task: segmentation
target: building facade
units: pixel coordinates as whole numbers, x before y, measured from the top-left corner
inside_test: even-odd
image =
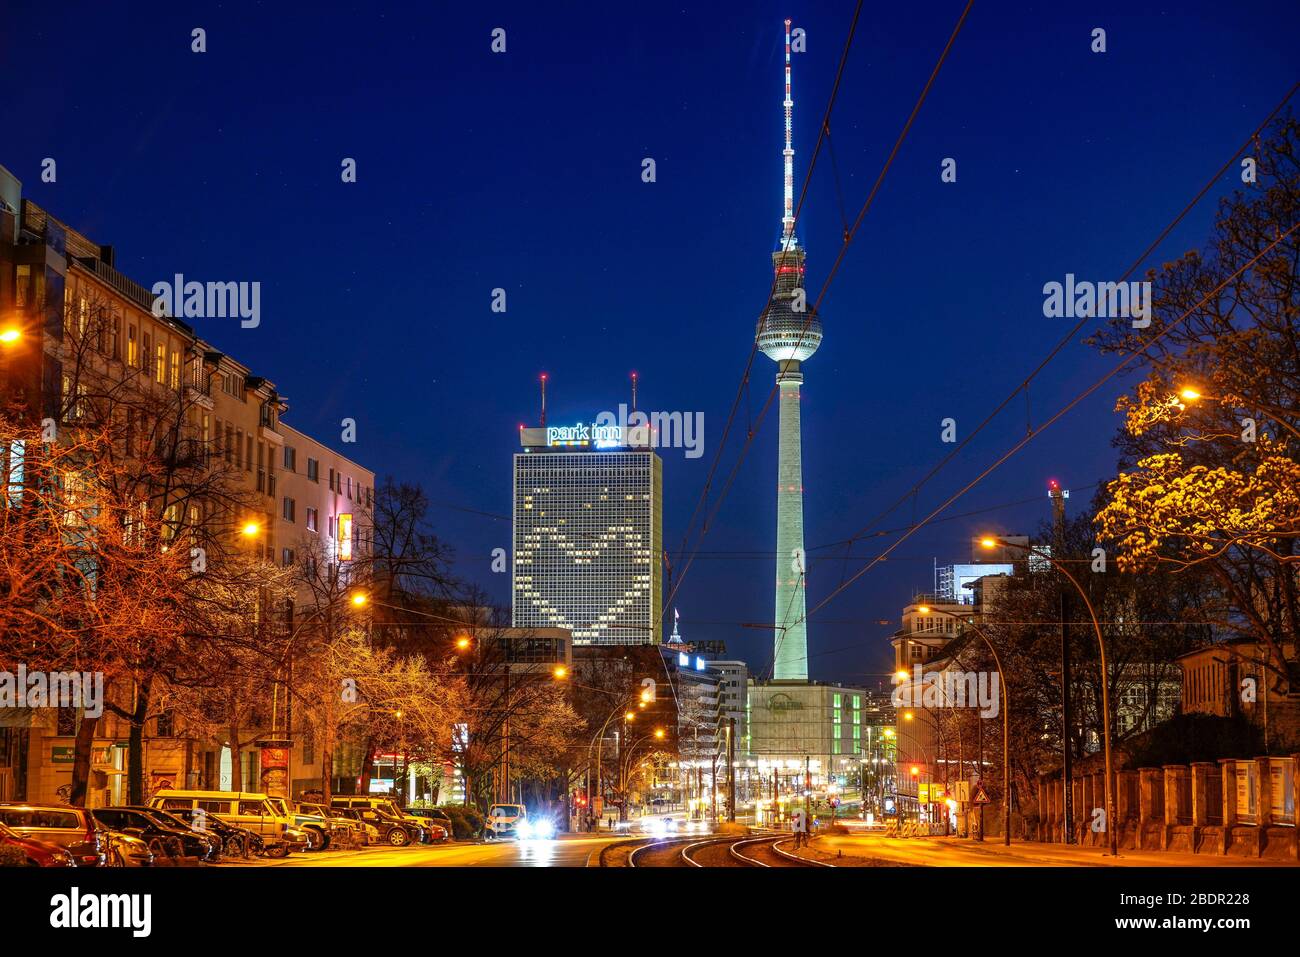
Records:
[[[520,430],[521,452],[514,455],[512,625],[521,628],[564,628],[572,633],[574,645],[660,644],[662,597],[662,459],[650,448],[627,445],[628,436],[600,445],[590,439],[558,437],[572,430],[528,428]]]
[[[0,317],[4,325],[0,355],[0,402],[32,420],[53,419],[63,434],[75,435],[90,402],[100,401],[113,410],[115,435],[122,439],[121,462],[139,461],[138,448],[157,440],[162,419],[173,415],[181,454],[192,455],[206,473],[220,470],[228,487],[238,490],[238,508],[201,499],[161,506],[163,523],[198,527],[227,545],[281,565],[291,561],[308,507],[336,519],[347,502],[355,521],[349,533],[358,543],[366,539],[361,499],[369,504],[374,475],[288,428],[279,420],[287,405],[272,382],[209,343],[191,325],[156,308],[153,292],[116,269],[114,247],[96,243],[21,195],[21,183],[0,166]],[[75,708],[8,709],[0,718],[0,800],[56,801],[66,799],[72,776],[73,748],[80,718]],[[237,763],[246,789],[259,786],[260,754],[257,748],[223,748],[196,740],[164,708],[146,720],[142,745],[145,791],[167,786],[222,787]],[[124,720],[107,711],[94,732],[87,804],[94,806],[126,802],[128,727]],[[309,444],[312,456],[344,476],[332,495],[337,506],[313,499],[315,484],[302,487],[293,448]],[[13,492],[24,482],[23,443],[0,434],[0,467],[11,493],[0,500],[0,508],[14,503]],[[297,740],[295,772],[319,777],[319,755]],[[140,409],[164,410],[162,416],[141,416]],[[0,662],[0,671],[14,668],[16,662]]]

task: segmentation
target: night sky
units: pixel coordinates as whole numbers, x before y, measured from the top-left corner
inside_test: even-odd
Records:
[[[118,269],[147,286],[178,271],[192,279],[261,281],[262,325],[242,330],[236,320],[197,322],[201,335],[275,382],[292,406],[286,422],[334,445],[344,416],[358,420],[358,443],[345,451],[375,472],[422,483],[434,503],[437,532],[457,549],[457,571],[508,604],[509,576],[490,573],[490,550],[510,546],[511,460],[519,424],[538,419],[537,374],[549,373],[549,422],[586,421],[628,399],[628,372],[640,373],[642,409],[704,413],[705,456],[665,450],[665,540],[675,553],[702,488],[765,301],[781,218],[782,19],[807,30],[808,52],[794,56],[796,186],[802,183],[852,12],[853,3],[551,4],[283,4],[8,3],[0,27],[2,163],[23,181],[25,194],[95,240],[116,246]],[[946,453],[938,423],[951,415],[964,436],[1036,366],[1072,321],[1042,317],[1042,285],[1071,273],[1097,281],[1117,279],[1296,81],[1300,8],[1293,2],[1171,4],[1140,15],[1127,4],[976,4],[822,307],[826,340],[805,368],[803,431],[810,606],[893,539],[859,541],[850,560],[820,545],[848,538],[906,492]],[[889,666],[888,634],[912,592],[932,587],[933,565],[970,560],[968,537],[984,529],[1032,532],[1049,514],[1045,480],[1057,476],[1084,507],[1096,482],[1114,473],[1115,382],[1092,397],[949,510],[951,514],[1033,500],[924,529],[810,620],[810,670],[814,678],[874,682]],[[808,251],[808,288],[818,290],[841,242],[842,214],[853,221],[963,8],[955,2],[866,5],[832,120],[833,157],[823,150],[797,230]],[[776,408],[763,425],[676,600],[687,639],[722,639],[760,675],[769,668],[771,632],[739,627],[773,620]],[[1021,397],[917,497],[921,517],[1026,432]],[[1032,385],[1030,416],[1039,423],[1108,369],[1107,361],[1076,341]],[[773,384],[774,364],[760,355],[719,473],[724,478]],[[1217,197],[1235,184],[1230,173],[1151,259],[1157,265],[1205,242]],[[909,503],[876,527],[893,530],[913,521]],[[357,159],[358,183],[340,182],[342,158]],[[206,28],[208,53],[190,52],[192,28]],[[1107,29],[1107,53],[1090,52],[1092,28]],[[57,183],[40,182],[42,158],[57,159]],[[958,182],[940,183],[943,158],[957,159]],[[506,29],[507,53],[490,52],[492,28]],[[492,288],[507,290],[507,313],[490,311]],[[657,160],[657,183],[641,182],[642,158]]]

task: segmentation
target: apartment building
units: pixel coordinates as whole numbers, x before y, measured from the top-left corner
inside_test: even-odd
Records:
[[[309,548],[319,547],[328,560],[338,562],[345,572],[367,546],[365,537],[374,503],[374,473],[294,428],[282,424],[279,429],[284,442],[276,451],[279,470],[274,539],[280,549],[272,558],[281,565],[290,565]]]
[[[7,410],[22,409],[34,424],[46,416],[75,429],[87,381],[142,400],[126,404],[126,452],[151,423],[131,421],[132,407],[153,399],[182,419],[185,441],[196,443],[210,469],[215,463],[247,493],[239,510],[212,508],[209,514],[184,516],[237,547],[282,565],[290,563],[306,536],[323,536],[329,560],[347,563],[365,545],[373,496],[374,474],[280,421],[287,404],[272,381],[205,341],[194,327],[176,317],[155,314],[153,292],[116,269],[114,247],[96,243],[21,195],[20,182],[0,166],[0,402]],[[5,709],[0,715],[0,799],[57,800],[66,795],[71,778],[75,709]],[[256,748],[236,754],[191,740],[165,713],[146,724],[145,789],[177,785],[220,787],[229,782],[234,762],[239,762],[247,788],[259,782],[260,754]],[[108,712],[99,723],[93,751],[89,804],[120,803],[126,799],[127,726]],[[11,487],[23,477],[24,443],[0,435],[0,473]],[[301,742],[295,742],[294,771],[306,778],[319,774],[319,756]],[[0,671],[14,668],[15,662],[0,662]]]

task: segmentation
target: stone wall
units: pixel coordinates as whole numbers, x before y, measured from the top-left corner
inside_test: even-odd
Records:
[[[1261,757],[1117,771],[1114,784],[1114,822],[1107,821],[1104,772],[1077,775],[1073,782],[1073,832],[1079,845],[1103,847],[1108,844],[1107,825],[1114,824],[1119,848],[1292,860],[1300,859],[1297,837],[1297,810],[1300,806],[1300,753],[1282,757]],[[1042,842],[1059,843],[1065,840],[1064,793],[1060,774],[1040,776],[1038,804],[1041,811],[1034,837]]]

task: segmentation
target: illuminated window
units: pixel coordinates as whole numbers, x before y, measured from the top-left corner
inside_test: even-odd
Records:
[[[338,536],[338,556],[340,561],[350,561],[352,557],[353,533],[353,517],[351,513],[344,513],[339,515],[338,520],[339,531]]]
[[[139,361],[139,349],[137,339],[137,331],[135,325],[129,325],[128,330],[127,353],[127,364],[132,367],[138,367]]]

